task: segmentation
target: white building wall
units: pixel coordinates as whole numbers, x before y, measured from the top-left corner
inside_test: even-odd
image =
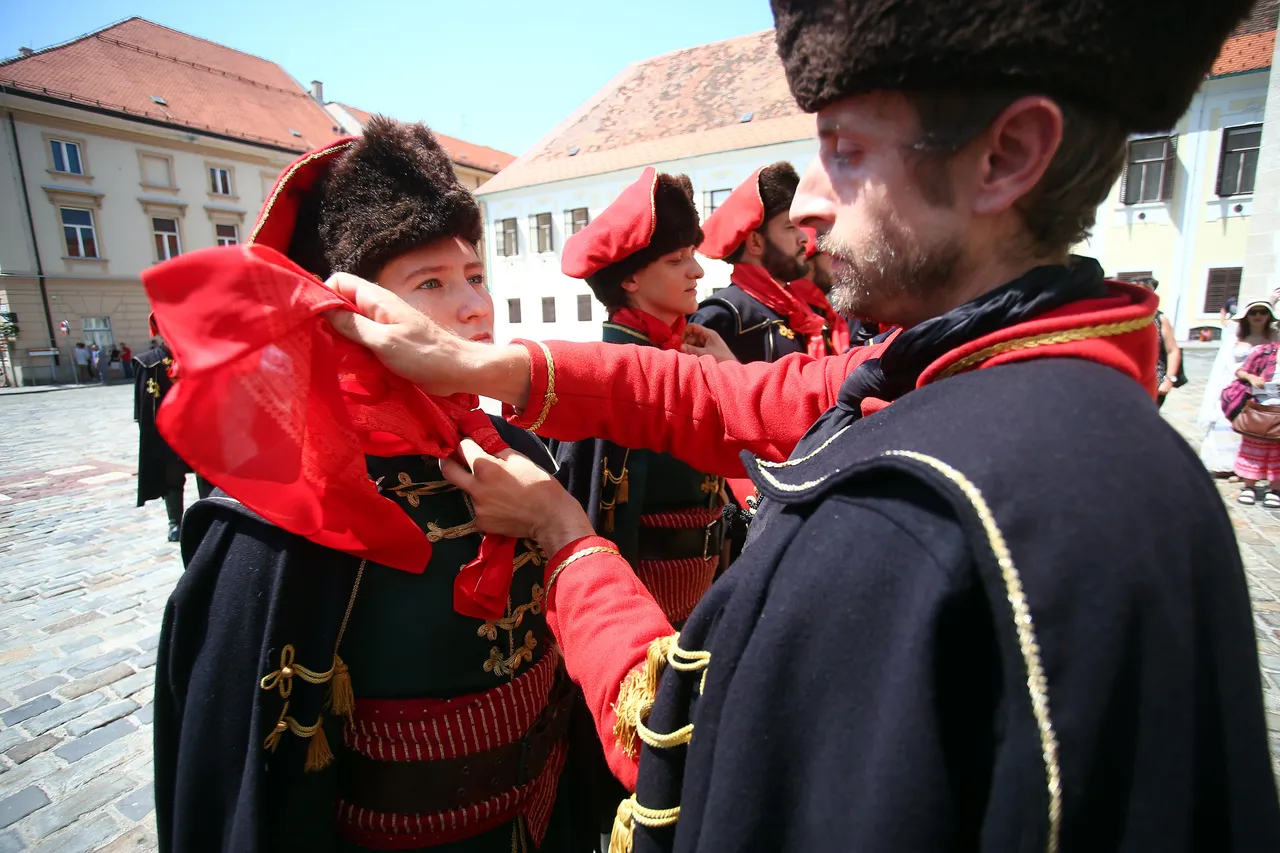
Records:
[[[591,320],[578,321],[577,297],[592,294],[586,283],[561,274],[560,255],[566,236],[565,211],[587,207],[591,221],[616,199],[619,193],[639,177],[642,167],[548,184],[491,193],[477,192],[486,209],[486,265],[495,307],[495,339],[503,343],[515,338],[582,341],[599,340],[605,315],[603,306],[591,298]],[[802,173],[817,151],[816,140],[799,141],[652,164],[661,172],[689,175],[701,215],[706,218],[705,200],[709,191],[736,188],[756,167],[788,159]],[[715,288],[727,286],[730,265],[698,256],[706,274],[699,286],[699,299],[707,298]],[[530,229],[530,218],[542,212],[552,214],[553,251],[538,254]],[[516,218],[519,252],[515,257],[500,257],[495,253],[500,237],[497,223],[510,218]],[[542,322],[542,298],[555,298],[556,320],[550,324]],[[520,300],[522,319],[518,325],[508,322],[508,300]]]

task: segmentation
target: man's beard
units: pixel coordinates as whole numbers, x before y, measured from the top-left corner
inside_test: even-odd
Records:
[[[802,257],[784,252],[766,237],[764,251],[761,261],[761,266],[777,281],[784,284],[805,277],[809,271],[808,265],[804,261]]]
[[[828,294],[832,291],[833,281],[831,275],[828,271],[821,269],[815,258],[810,260],[808,279],[824,294]]]
[[[819,238],[819,249],[829,254],[839,263],[832,266],[833,285],[829,293],[829,300],[835,310],[844,316],[897,324],[913,324],[926,318],[929,303],[952,288],[962,253],[957,241],[950,237],[925,245],[888,218],[876,222],[876,231],[864,238],[860,247],[854,248],[829,233]]]

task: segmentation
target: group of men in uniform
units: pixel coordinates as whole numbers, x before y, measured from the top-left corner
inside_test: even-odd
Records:
[[[478,258],[479,213],[427,129],[385,120],[299,159],[274,190],[247,246],[193,253],[155,268],[145,279],[179,372],[160,430],[221,489],[190,514],[182,545],[188,569],[166,612],[157,691],[157,812],[163,850],[591,850],[602,807],[610,814],[608,850],[1280,850],[1280,809],[1269,756],[1248,596],[1229,518],[1207,475],[1154,409],[1153,294],[1105,279],[1096,261],[1071,255],[1120,171],[1128,135],[1173,126],[1248,4],[1245,0],[992,0],[941,4],[904,0],[773,0],[779,55],[798,105],[817,116],[818,155],[802,176],[785,162],[759,168],[701,223],[688,178],[647,169],[563,248],[563,272],[586,282],[608,311],[602,344],[519,341],[495,347]],[[732,263],[731,285],[697,305],[698,253]],[[477,412],[475,393],[509,403],[508,423]],[[745,547],[731,507],[755,492]],[[1157,34],[1168,55],[1157,65],[1141,47]],[[518,426],[552,441],[553,459]]]

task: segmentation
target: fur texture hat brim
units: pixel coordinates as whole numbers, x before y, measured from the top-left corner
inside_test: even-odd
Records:
[[[764,225],[781,212],[789,211],[799,183],[799,176],[792,163],[781,161],[764,168],[759,175],[759,190],[764,209]]]
[[[373,281],[388,261],[407,251],[445,237],[460,237],[474,244],[481,239],[483,228],[479,207],[473,195],[458,182],[450,157],[425,124],[401,122],[377,115],[368,124],[361,138],[338,158],[325,178],[318,213],[318,233],[329,272],[348,272]]]
[[[1252,0],[772,0],[778,48],[793,96],[804,111],[814,112],[841,98],[877,90],[957,90],[992,89],[1043,93],[1118,117],[1130,131],[1158,131],[1174,126],[1217,56],[1227,35],[1249,12]]]

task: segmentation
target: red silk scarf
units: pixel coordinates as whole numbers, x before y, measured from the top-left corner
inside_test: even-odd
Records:
[[[426,455],[442,459],[455,453],[463,436],[473,438],[486,452],[495,453],[507,447],[474,396],[433,397],[385,369],[370,352],[332,332],[322,313],[354,306],[279,252],[262,246],[251,245],[198,250],[149,269],[142,277],[162,331],[175,359],[174,385],[158,412],[157,427],[176,452],[194,469],[269,522],[324,546],[412,573],[424,572],[433,548],[422,530],[395,502],[381,495],[368,474],[365,456]],[[475,560],[462,567],[454,583],[454,607],[460,614],[488,620],[502,618],[507,606],[516,540],[486,534]]]
[[[808,355],[818,358],[828,355],[822,333],[825,324],[823,318],[814,313],[808,306],[771,277],[763,267],[752,264],[734,264],[730,280],[750,296],[785,318],[789,327],[795,332],[806,337]]]
[[[818,286],[808,279],[800,279],[789,283],[788,290],[798,299],[815,309],[824,317],[830,333],[834,354],[842,354],[850,348],[851,336],[848,324],[832,307],[827,297]]]
[[[627,327],[644,335],[654,344],[664,350],[678,350],[683,342],[683,333],[688,320],[682,315],[673,324],[669,326],[650,313],[635,308],[622,308],[610,314],[610,321]]]

